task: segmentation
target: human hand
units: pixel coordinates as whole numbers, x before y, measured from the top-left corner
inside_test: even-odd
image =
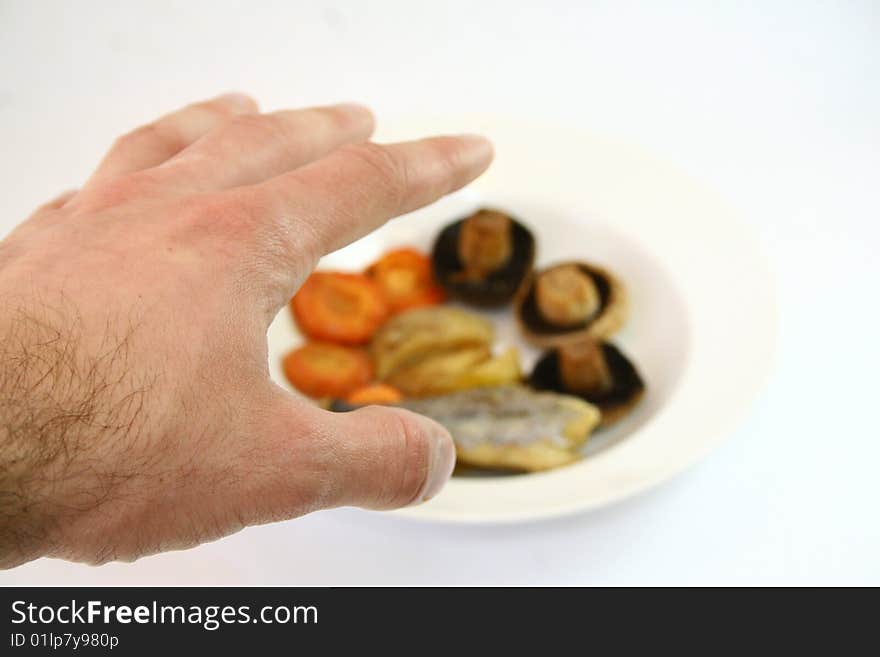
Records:
[[[182,109],[119,139],[83,188],[43,206],[0,242],[0,566],[10,567],[42,555],[98,563],[188,547],[227,535],[249,525],[295,517],[319,509],[348,505],[385,509],[417,503],[436,494],[451,474],[455,458],[451,436],[436,423],[403,410],[371,407],[345,414],[326,413],[269,381],[266,329],[323,255],[357,239],[391,218],[429,203],[471,181],[486,169],[492,156],[490,143],[479,137],[442,137],[384,146],[367,142],[374,125],[369,111],[354,105],[261,114],[247,96],[229,95]]]

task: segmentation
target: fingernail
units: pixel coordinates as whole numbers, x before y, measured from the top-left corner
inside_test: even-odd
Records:
[[[434,444],[431,456],[429,475],[425,490],[419,502],[426,502],[438,494],[449,479],[455,466],[456,459],[454,443],[449,433],[438,425],[432,423],[432,428]]]
[[[234,105],[241,109],[245,109],[252,110],[256,108],[256,103],[253,98],[245,94],[238,92],[231,92],[220,95],[219,99]]]

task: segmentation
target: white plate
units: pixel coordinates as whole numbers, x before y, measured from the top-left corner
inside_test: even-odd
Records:
[[[658,484],[695,462],[723,437],[759,393],[771,365],[775,331],[773,284],[756,240],[721,199],[678,170],[633,147],[554,126],[474,116],[413,121],[380,136],[385,141],[441,132],[480,132],[493,138],[497,159],[488,173],[467,189],[432,206],[392,222],[370,236],[323,259],[320,267],[358,271],[392,246],[413,245],[428,249],[440,227],[484,204],[506,209],[532,228],[538,243],[537,267],[560,260],[581,259],[605,265],[621,276],[631,296],[631,318],[615,340],[637,365],[647,383],[647,394],[634,413],[608,432],[592,438],[582,462],[544,473],[480,478],[453,478],[440,495],[426,504],[396,512],[414,518],[459,522],[513,522],[561,515],[609,504]],[[269,331],[269,351],[273,377],[286,386],[278,364],[282,356],[301,340],[288,312],[281,312]],[[509,311],[493,313],[500,345],[519,345],[527,372],[538,354],[521,342]]]

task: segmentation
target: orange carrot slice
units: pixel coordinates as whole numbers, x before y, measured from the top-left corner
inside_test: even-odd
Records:
[[[282,364],[284,372],[291,384],[302,393],[313,398],[327,397],[342,398],[357,389],[361,388],[370,381],[373,375],[373,367],[370,358],[364,350],[325,343],[309,342],[289,353],[284,359]]]
[[[393,404],[402,400],[403,396],[401,392],[396,388],[390,385],[381,383],[373,383],[356,389],[348,394],[345,400],[348,404],[356,405],[379,404]]]
[[[446,298],[443,289],[437,285],[433,275],[431,261],[428,256],[413,248],[401,248],[390,251],[367,269],[367,275],[380,286],[393,314],[413,308],[441,303]]]
[[[292,312],[298,325],[309,337],[318,340],[351,345],[364,344],[368,341],[390,312],[382,290],[376,283],[366,276],[359,274],[321,271],[312,273],[291,301]]]

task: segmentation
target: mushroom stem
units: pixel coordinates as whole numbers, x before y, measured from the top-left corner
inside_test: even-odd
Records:
[[[559,351],[559,363],[560,373],[564,387],[571,392],[583,394],[600,394],[608,391],[613,386],[613,378],[605,358],[602,347],[600,342],[590,339],[585,340],[561,347]]]
[[[458,245],[458,256],[465,272],[469,277],[483,278],[488,274],[503,267],[511,258],[513,247],[511,220],[509,216],[494,210],[482,209],[466,219],[462,224]]]

